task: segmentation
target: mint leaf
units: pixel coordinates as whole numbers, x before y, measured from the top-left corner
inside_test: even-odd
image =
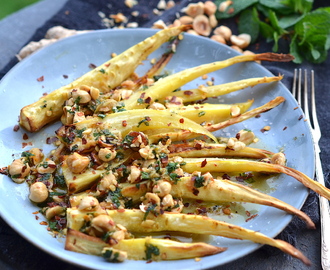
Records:
[[[292,42],[296,43],[291,46],[293,50],[291,53],[295,53],[300,55],[304,55],[304,58],[313,63],[318,63],[322,62],[326,59],[330,41],[330,8],[321,8],[316,10],[305,15],[304,18],[297,23],[294,28],[295,34]],[[295,63],[301,63],[296,58]]]
[[[282,0],[281,2],[292,9],[294,13],[306,14],[307,12],[311,11],[313,4],[314,1],[312,0]]]
[[[257,11],[255,7],[253,8],[244,10],[240,15],[239,19],[238,28],[239,32],[242,33],[246,33],[250,35],[251,37],[251,43],[254,43],[257,39],[259,35],[259,27],[260,29],[259,23],[259,19]]]
[[[286,16],[279,18],[278,23],[280,27],[284,29],[288,29],[288,28],[293,26],[302,19],[304,18],[304,15],[294,14]]]
[[[289,14],[293,13],[293,9],[288,5],[287,4],[283,4],[283,0],[260,0],[259,2],[260,4],[273,10],[282,14]]]
[[[235,0],[224,12],[220,12],[218,9],[215,15],[216,15],[217,20],[222,19],[230,18],[235,16],[252,5],[258,2],[258,0]],[[218,7],[223,2],[225,2],[225,0],[216,0],[215,3]]]

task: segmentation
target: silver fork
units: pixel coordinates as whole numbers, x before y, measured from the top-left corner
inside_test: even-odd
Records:
[[[292,92],[293,96],[297,98],[298,104],[302,105],[302,96],[304,102],[302,108],[304,112],[306,120],[309,124],[311,130],[313,141],[315,153],[315,178],[320,184],[325,185],[324,178],[320,156],[321,151],[319,145],[319,141],[321,137],[321,131],[318,122],[315,101],[314,70],[311,71],[310,84],[310,99],[311,107],[310,105],[311,112],[312,122],[310,118],[309,102],[308,101],[309,93],[307,70],[304,70],[304,79],[303,95],[301,87],[302,83],[302,69],[297,70],[296,68],[294,71],[294,76]],[[323,270],[330,270],[330,209],[328,200],[323,197],[319,196],[320,215],[321,229],[321,263]]]

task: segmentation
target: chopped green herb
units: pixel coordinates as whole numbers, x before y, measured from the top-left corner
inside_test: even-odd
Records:
[[[200,111],[198,114],[199,118],[200,117],[205,115],[205,111]]]
[[[152,259],[152,255],[158,256],[160,255],[160,251],[158,247],[154,245],[146,243],[146,251],[145,249],[146,256],[146,260],[150,260]]]

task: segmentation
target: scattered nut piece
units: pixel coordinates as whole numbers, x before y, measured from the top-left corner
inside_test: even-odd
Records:
[[[215,27],[214,34],[223,36],[224,39],[228,41],[229,41],[231,36],[232,36],[232,31],[229,27],[222,25],[220,26],[216,28]]]
[[[71,172],[76,173],[80,173],[85,170],[88,166],[90,162],[89,158],[85,156],[83,156],[75,152],[67,157],[66,162]]]
[[[223,44],[226,44],[226,41],[223,36],[219,35],[212,35],[211,38],[213,40]]]
[[[183,16],[178,19],[182,24],[192,24],[193,20],[193,18],[189,16]]]
[[[271,163],[274,164],[282,165],[283,167],[286,163],[286,158],[284,154],[280,152],[281,153],[275,153],[271,159]]]
[[[253,143],[255,139],[255,135],[251,130],[245,129],[240,130],[236,135],[236,138],[240,141],[246,144],[247,145]]]
[[[164,21],[162,20],[156,20],[158,21],[154,22],[152,28],[157,29],[166,29],[167,27]]]
[[[164,0],[160,0],[157,5],[157,8],[161,10],[165,10],[167,5],[166,6],[166,1]]]
[[[209,19],[204,15],[199,15],[195,17],[193,23],[193,29],[199,34],[205,36],[209,36],[212,30],[212,29],[209,23]]]
[[[240,107],[236,106],[238,105],[233,105],[232,107],[231,105],[230,112],[232,117],[236,117],[240,115],[241,113]]]
[[[241,34],[237,36],[236,35],[232,35],[230,38],[230,40],[232,44],[237,46],[242,49],[246,48],[250,43],[251,41],[251,36],[248,34]]]
[[[209,15],[214,15],[217,9],[217,8],[216,4],[212,1],[206,1],[204,4],[204,12],[205,14],[211,16]]]
[[[204,4],[203,2],[199,2],[197,3],[190,3],[184,10],[186,14],[194,18],[198,16],[198,15],[202,15],[204,12]]]
[[[29,199],[34,202],[36,203],[40,203],[45,201],[48,197],[48,190],[46,186],[43,182],[34,182],[30,187],[30,192]]]
[[[233,1],[226,1],[222,2],[219,6],[218,10],[221,12],[225,12],[228,8],[229,6],[233,4]]]

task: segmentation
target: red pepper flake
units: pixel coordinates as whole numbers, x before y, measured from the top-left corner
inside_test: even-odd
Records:
[[[205,167],[207,163],[207,161],[208,160],[204,159],[201,164],[201,168]]]
[[[193,188],[192,192],[196,197],[199,193],[199,190],[195,188]]]
[[[108,63],[103,65],[106,67],[109,67],[110,65],[110,63]]]
[[[298,119],[300,121],[303,117],[303,115],[300,115]]]
[[[76,180],[78,178],[75,176],[73,176],[73,180]]]
[[[151,97],[147,97],[144,101],[144,103],[149,104],[151,103]]]
[[[228,14],[232,14],[234,12],[234,8],[232,7],[230,8],[229,8],[227,12]]]
[[[169,126],[171,126],[171,123],[166,124]]]
[[[46,140],[46,144],[51,144],[59,140],[58,139],[58,138],[54,136],[52,137],[48,137]]]
[[[63,75],[63,78],[67,79],[68,77],[68,75]]]
[[[145,118],[149,123],[151,120],[152,119],[148,116],[146,116]]]
[[[189,96],[193,94],[193,92],[188,90],[186,91],[184,91],[184,95],[188,95]]]
[[[37,78],[38,83],[39,82],[43,82],[44,80],[44,76],[40,76],[42,77]]]
[[[263,127],[260,131],[263,133],[266,131]]]
[[[36,211],[31,214],[38,214],[39,212],[40,211]]]
[[[260,118],[262,116],[259,114],[254,117],[256,118]]]
[[[43,225],[47,225],[49,224],[45,221],[42,221],[38,224]]]
[[[117,212],[121,213],[125,212],[125,211],[124,207],[123,209],[118,209]]]
[[[184,119],[182,117],[179,121],[180,123],[184,123]]]
[[[247,222],[252,219],[258,216],[258,214],[255,214],[251,216],[245,220]]]
[[[93,169],[92,174],[96,174],[96,173]]]
[[[294,107],[294,110],[298,109],[300,107],[296,106],[298,107]]]
[[[82,143],[83,145],[87,144],[87,142],[86,138],[82,138]]]
[[[38,220],[39,220],[39,216],[35,216],[35,219]]]
[[[199,142],[198,142],[194,145],[195,149],[200,150],[202,149],[202,144]]]
[[[17,132],[20,128],[20,126],[19,125],[15,125],[13,129],[14,132]]]
[[[287,129],[287,127],[286,125],[283,129],[283,131]]]
[[[122,126],[125,127],[127,126],[127,121],[125,120],[122,121]]]
[[[23,135],[23,140],[25,140],[29,139],[28,135],[25,133]]]
[[[27,143],[22,143],[22,148],[26,148],[25,147],[30,145],[31,147],[32,143],[33,142],[29,142]]]

